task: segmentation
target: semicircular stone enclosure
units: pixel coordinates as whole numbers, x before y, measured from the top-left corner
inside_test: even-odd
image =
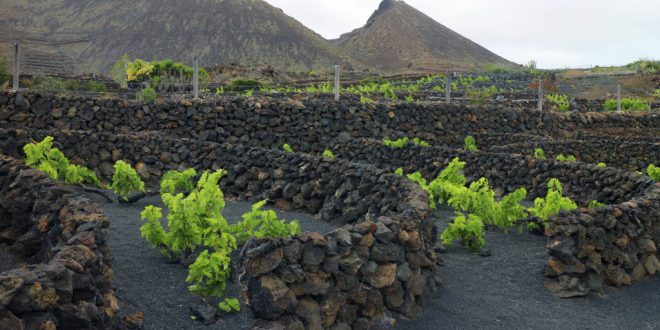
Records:
[[[559,178],[568,196],[583,205],[594,199],[606,204],[598,208],[581,208],[552,215],[546,228],[548,261],[543,273],[546,286],[560,297],[580,296],[608,285],[623,286],[660,272],[658,245],[660,241],[660,186],[636,171],[657,161],[660,145],[657,134],[660,118],[657,114],[547,113],[503,107],[471,107],[433,103],[362,104],[353,101],[339,102],[319,98],[289,99],[226,97],[209,101],[173,101],[144,105],[125,100],[60,97],[50,95],[5,93],[0,94],[0,199],[0,325],[12,328],[116,328],[126,326],[117,318],[119,307],[113,291],[112,248],[106,243],[110,221],[97,206],[71,189],[24,165],[23,145],[52,135],[59,149],[74,163],[95,169],[99,178],[111,179],[114,161],[122,159],[135,165],[141,177],[149,186],[156,186],[164,173],[172,169],[226,169],[229,173],[220,181],[224,193],[255,201],[265,199],[316,215],[338,228],[328,233],[302,233],[293,237],[251,239],[241,248],[234,273],[243,290],[243,300],[255,314],[255,326],[263,328],[362,328],[392,326],[392,319],[417,317],[442,282],[437,272],[439,231],[430,217],[429,195],[415,183],[393,172],[400,167],[407,173],[418,171],[425,177],[434,177],[456,156],[467,163],[463,171],[470,182],[484,176],[499,195],[525,186],[529,198],[544,197],[549,179]],[[382,138],[419,137],[432,145],[393,149],[382,144]],[[533,157],[534,148],[544,148],[549,160],[560,154],[574,154],[578,162],[543,160]],[[464,136],[475,136],[481,151],[468,153],[461,149]],[[328,148],[337,156],[331,160],[318,156]],[[287,153],[280,149],[286,142],[297,152]],[[608,167],[595,166],[595,162],[606,162]]]

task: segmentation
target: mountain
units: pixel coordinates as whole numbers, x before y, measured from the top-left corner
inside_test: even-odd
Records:
[[[200,56],[202,66],[233,63],[243,65],[268,64],[282,70],[331,70],[334,64],[341,64],[345,67],[364,67],[336,48],[333,44],[276,8],[261,0],[47,0],[3,0],[0,9],[0,55],[11,58],[11,46],[15,40],[23,44],[23,65],[34,71],[57,72],[71,70],[78,72],[107,72],[114,62],[125,52],[132,58],[141,58],[146,60],[169,59],[190,63],[194,55]]]
[[[481,68],[488,64],[507,66],[515,66],[510,62],[437,22],[428,16],[402,1],[390,0],[384,0],[368,20],[366,25],[351,32],[341,35],[339,39],[332,40],[339,48],[352,56],[356,59],[365,63],[369,63],[377,69],[390,72],[417,71],[473,70]]]

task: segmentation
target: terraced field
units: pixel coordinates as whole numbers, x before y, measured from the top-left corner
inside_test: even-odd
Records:
[[[618,114],[585,112],[559,113],[505,107],[450,105],[439,102],[334,102],[328,98],[309,95],[301,98],[227,97],[206,101],[169,101],[145,104],[124,100],[4,93],[0,98],[0,180],[0,243],[4,251],[0,260],[13,260],[15,268],[0,273],[0,326],[79,328],[140,327],[151,328],[236,328],[496,328],[658,328],[659,290],[660,186],[652,179],[660,148],[658,130],[660,119],[655,111]],[[301,219],[302,233],[249,237],[232,252],[227,292],[204,298],[187,291],[187,265],[202,254],[201,243],[179,259],[166,257],[140,236],[141,212],[151,204],[177,215],[166,194],[123,205],[112,192],[55,182],[24,164],[23,147],[49,136],[71,163],[91,168],[102,182],[116,182],[117,161],[127,162],[149,191],[157,192],[167,171],[195,168],[194,180],[204,181],[202,171],[226,170],[219,183],[226,201],[220,209],[229,227],[250,211],[250,204],[266,199],[282,219]],[[216,307],[226,297],[240,298],[241,312],[227,314]],[[563,210],[551,212],[533,200],[560,196]],[[189,194],[218,189],[202,183]],[[525,188],[524,198],[511,198],[520,188]],[[169,231],[173,224],[159,218]],[[462,217],[467,227],[457,230]]]

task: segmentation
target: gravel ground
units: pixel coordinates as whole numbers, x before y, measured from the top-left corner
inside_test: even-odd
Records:
[[[189,309],[191,305],[205,303],[202,298],[189,292],[186,284],[187,268],[177,263],[171,263],[147,242],[141,238],[139,229],[141,225],[140,212],[148,205],[162,206],[159,196],[143,199],[131,206],[115,205],[94,194],[86,195],[102,207],[104,212],[111,220],[109,242],[115,259],[113,267],[115,277],[116,295],[119,300],[123,315],[132,314],[138,311],[145,312],[144,329],[171,329],[249,329],[252,321],[249,309],[244,307],[241,312],[220,318],[215,324],[208,326],[191,319]],[[279,217],[289,220],[299,219],[303,231],[314,231],[327,232],[336,228],[307,214],[294,212],[282,212],[276,210]],[[229,222],[239,220],[241,215],[249,211],[252,204],[245,202],[227,201],[223,214]],[[239,297],[240,290],[236,284],[229,284],[227,291],[227,297]]]
[[[585,298],[561,299],[554,296],[542,285],[542,271],[547,261],[547,255],[544,250],[546,238],[523,232],[522,236],[515,231],[507,235],[500,231],[487,231],[486,239],[493,256],[485,257],[472,254],[459,244],[452,246],[447,253],[439,254],[445,264],[439,270],[443,280],[443,284],[432,303],[426,307],[422,316],[416,320],[399,322],[399,329],[634,329],[660,329],[660,276],[622,288],[607,287],[603,295],[592,294]],[[446,218],[452,213],[442,209],[437,215],[439,228],[446,228]]]
[[[516,232],[506,235],[499,231],[488,231],[486,237],[493,256],[485,257],[472,254],[458,244],[450,248],[448,252],[440,255],[445,264],[439,270],[443,280],[443,285],[421,317],[413,321],[400,321],[398,327],[402,329],[589,329],[660,329],[660,276],[623,288],[608,288],[603,296],[593,295],[586,298],[562,299],[552,296],[541,284],[541,272],[547,259],[544,248],[546,238],[525,233],[519,236]],[[145,199],[132,206],[113,205],[94,195],[89,195],[91,199],[100,204],[111,220],[109,243],[115,257],[114,271],[117,295],[124,315],[139,311],[145,312],[145,329],[249,329],[252,319],[247,307],[240,313],[220,318],[214,325],[206,326],[190,318],[189,310],[190,304],[203,303],[202,298],[188,293],[186,281],[187,269],[178,264],[172,264],[139,236],[140,211],[148,204],[160,205],[159,197]],[[300,220],[303,230],[331,231],[334,227],[302,213],[277,211],[281,218]],[[228,201],[223,213],[228,220],[236,220],[251,207],[249,203]],[[435,215],[441,228],[446,227],[446,219],[453,214],[447,210],[439,210]],[[237,285],[229,285],[228,296],[237,296],[239,291]]]

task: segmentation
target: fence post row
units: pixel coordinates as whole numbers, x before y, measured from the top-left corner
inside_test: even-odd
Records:
[[[541,79],[539,79],[538,98],[538,109],[541,113],[543,109],[543,80]]]
[[[447,71],[446,80],[446,93],[445,100],[446,98],[446,103],[450,103],[451,101],[451,87],[452,89],[451,82],[451,76],[449,71]]]
[[[193,60],[193,81],[194,99],[198,99],[199,97],[199,72],[198,57],[194,55]]]
[[[334,67],[335,75],[334,87],[335,101],[339,101],[340,95],[340,74],[339,69],[340,71],[340,67],[339,65],[335,65]]]
[[[619,83],[617,86],[617,110],[618,112],[622,112],[622,107],[621,90],[621,86]]]
[[[14,91],[18,91],[19,89],[20,66],[20,47],[19,43],[15,43],[14,65],[13,76],[13,82],[12,87]]]

